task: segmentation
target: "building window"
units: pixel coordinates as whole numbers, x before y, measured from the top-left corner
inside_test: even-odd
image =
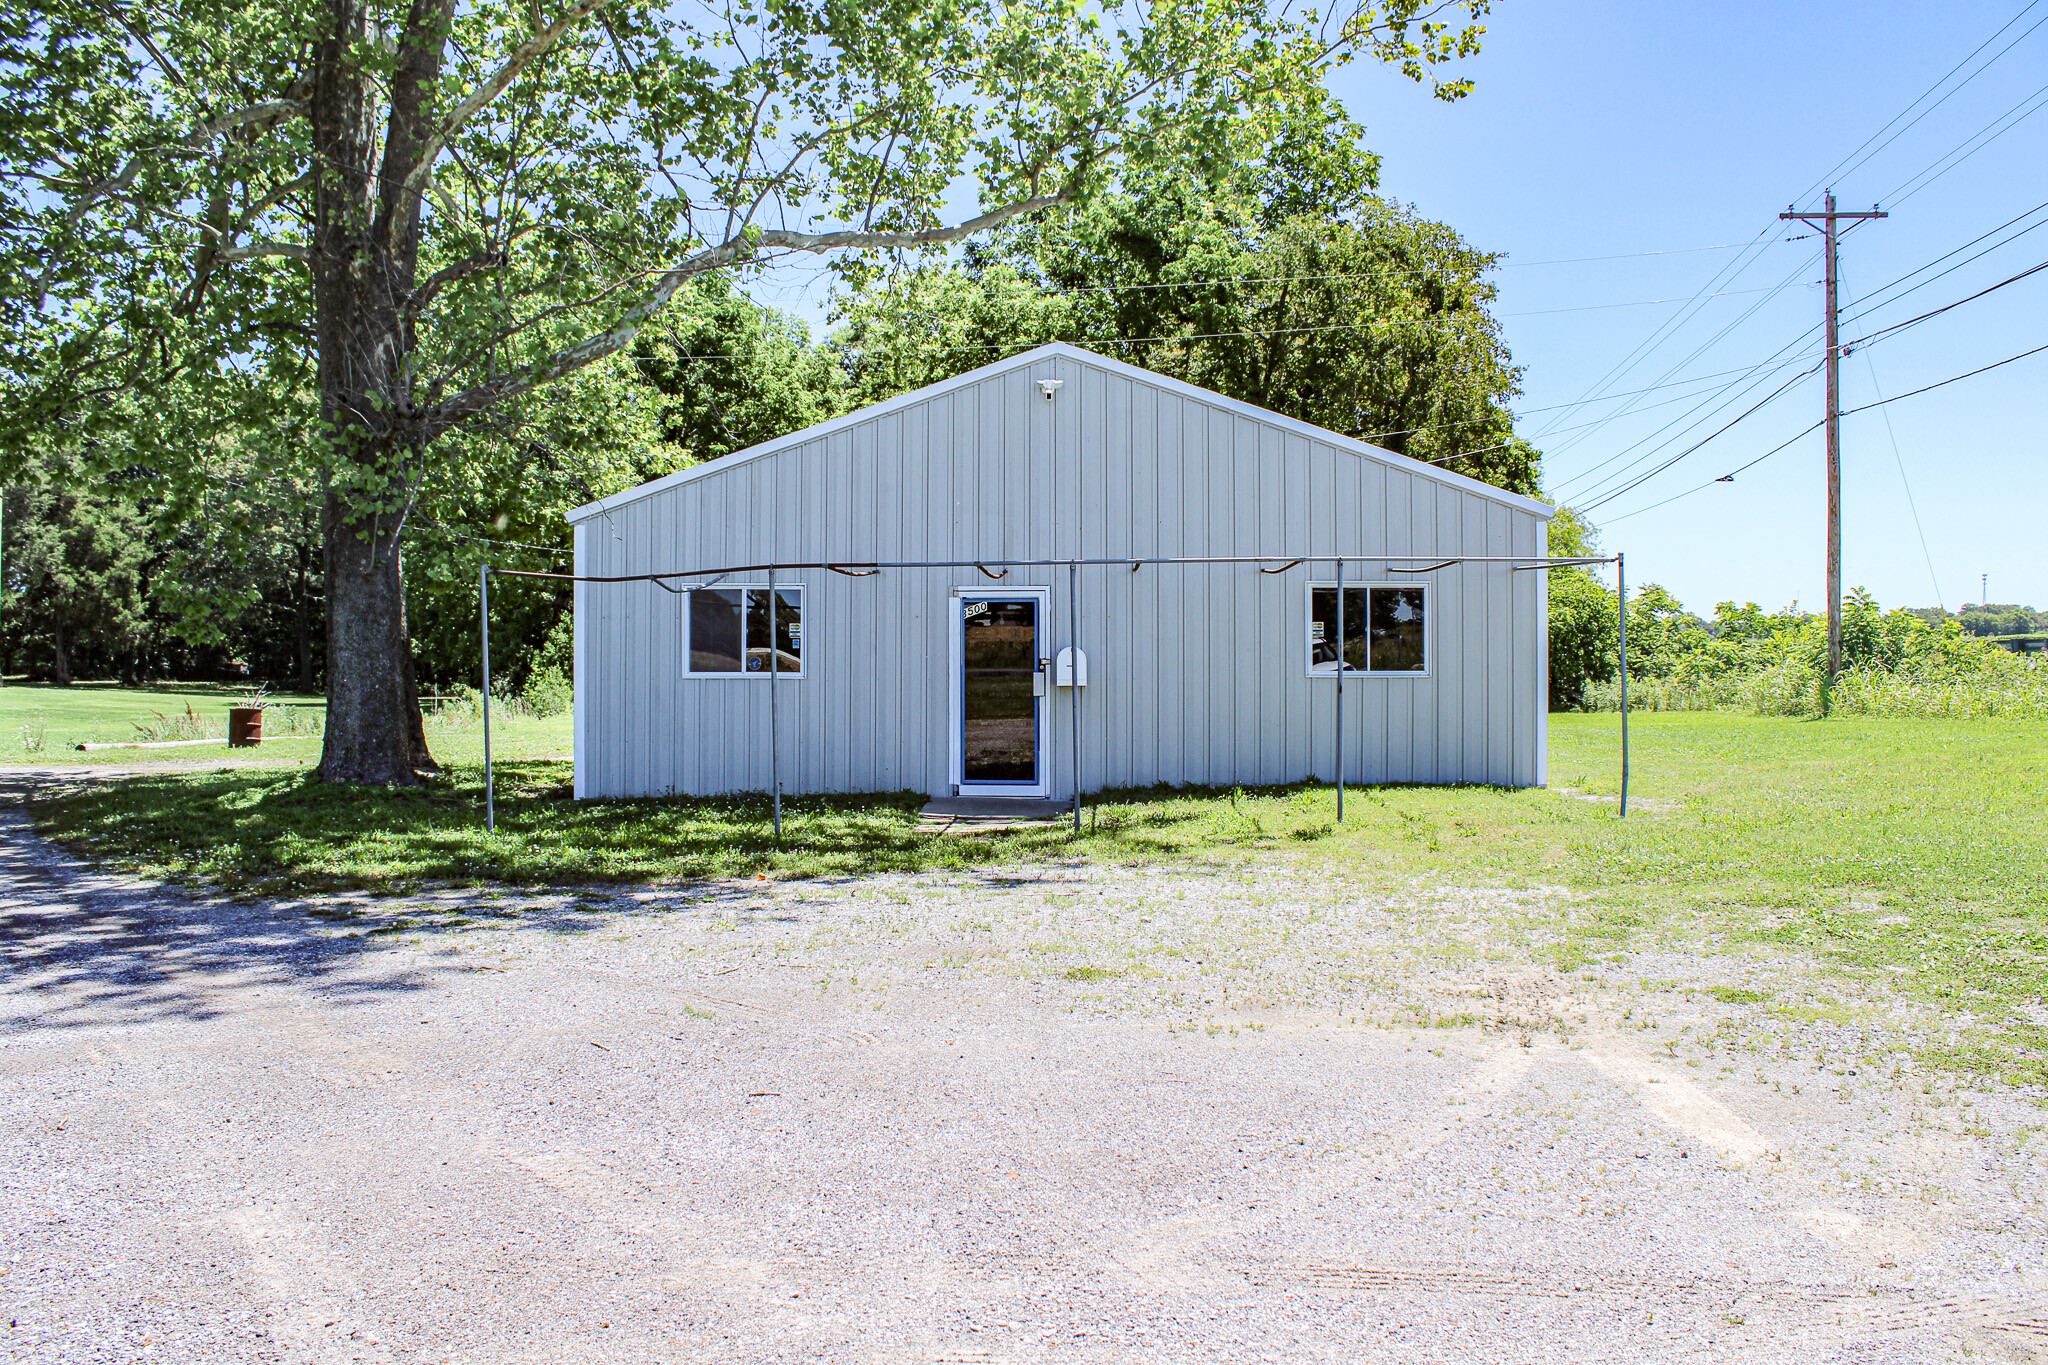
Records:
[[[1427,586],[1408,584],[1346,584],[1343,590],[1343,659],[1346,672],[1417,676],[1428,672]],[[1338,593],[1334,583],[1309,583],[1308,588],[1307,641],[1309,673],[1322,674],[1338,671]]]
[[[769,676],[772,670],[788,676],[803,676],[802,586],[777,586],[774,590],[776,604],[771,627],[768,587],[702,587],[686,593],[686,672],[695,675]]]

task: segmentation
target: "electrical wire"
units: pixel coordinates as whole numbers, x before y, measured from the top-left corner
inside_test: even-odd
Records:
[[[1931,310],[1916,317],[1867,335],[1842,345],[1842,353],[1846,354],[1853,349],[1874,344],[1878,341],[1897,335],[1909,328],[1929,319],[1940,315],[1990,294],[2048,269],[2048,262],[2044,262],[2038,265],[1970,295],[1936,309]],[[1588,511],[1638,486],[1649,478],[1662,471],[1699,448],[1704,444],[1729,428],[1725,426],[1700,442],[1689,448],[1665,463],[1630,481],[1609,489],[1595,489],[1597,496],[1592,497],[1590,501],[1583,501],[1580,506],[1580,511]],[[1624,467],[1624,471],[1642,462],[1640,459]],[[1573,480],[1567,480],[1564,485],[1560,485],[1560,491],[1569,485]],[[1775,392],[1763,401],[1768,402],[1770,397],[1776,397]],[[1733,478],[1731,474],[1723,477],[1724,479]],[[1658,507],[1662,503],[1652,505]],[[1965,375],[1957,378],[1969,377]],[[1942,383],[1954,382],[1950,380]],[[1783,392],[1782,388],[1776,392]],[[1751,412],[1757,410],[1752,407]],[[1939,387],[1939,384],[1931,387]],[[1863,409],[1855,409],[1855,412]],[[1742,416],[1748,416],[1747,412]],[[1775,450],[1767,453],[1775,453]],[[1638,510],[1650,510],[1646,508]],[[1635,515],[1634,512],[1627,515]]]
[[[1734,381],[1712,394],[1705,395],[1699,407],[1641,438],[1607,458],[1571,476],[1566,483],[1583,480],[1674,427],[1683,426],[1696,413],[1707,412],[1699,421],[1710,420],[1711,414],[1735,402],[1754,389],[1754,383],[1744,388],[1742,381]],[[1799,279],[1816,262],[1817,257],[1802,262],[1761,299],[1757,301],[1671,367],[1660,378],[1667,378],[1703,355]],[[1781,347],[1770,359],[1775,360],[1801,344],[1819,328],[1817,323]],[[1561,456],[1598,433],[1597,427],[1585,435],[1549,451],[1553,459]],[[1609,415],[1616,420],[1632,411],[1632,404]],[[1715,399],[1729,394],[1725,401],[1715,406]],[[1730,393],[1741,388],[1743,393]]]
[[[1048,294],[1063,295],[1099,292],[1117,293],[1167,289],[1195,289],[1209,287],[1252,284],[1310,282],[1387,278],[1444,273],[1436,268],[1417,268],[1404,270],[1167,281],[1150,283],[1061,287],[1045,290]],[[1734,249],[1743,244],[1718,244],[1693,248],[1666,249],[1602,256],[1521,262],[1510,260],[1496,262],[1491,268],[1524,268],[1633,259]]]
[[[1815,189],[1861,167],[1894,142],[1909,129],[1917,124],[1935,109],[1944,103],[1958,91],[1964,88],[2045,23],[2048,23],[2048,16],[2044,16],[2009,41],[1979,65],[1960,81],[1951,86],[1929,105],[1927,101],[1951,82],[1957,74],[1966,68],[1995,43],[2041,5],[2042,0],[2030,0],[2022,8],[1961,60],[1953,66],[1918,96],[1854,149],[1833,167],[1822,175],[1800,198],[1804,198],[1812,194]],[[1624,373],[1638,363],[1666,340],[1671,332],[1675,332],[1676,326],[1690,321],[1696,314],[1697,309],[1689,313],[1686,308],[1681,308],[1677,313],[1648,338],[1627,356],[1623,360],[1617,369]],[[1739,258],[1719,273],[1704,286],[1701,292],[1705,293],[1714,287],[1731,267],[1735,267],[1738,275],[1741,269],[1747,269],[1747,263]],[[1591,474],[1612,463],[1619,456],[1612,456],[1605,460],[1585,470],[1565,481],[1567,486],[1573,482],[1581,481]],[[1581,397],[1580,402],[1588,401],[1598,394],[1603,387],[1619,377],[1616,372],[1612,371]],[[1595,427],[1576,441],[1570,443],[1563,449],[1567,450],[1596,434],[1599,428]],[[1552,424],[1532,435],[1531,440],[1539,440],[1556,428]],[[1764,232],[1760,232],[1750,245],[1755,246],[1769,232],[1768,227]],[[1624,408],[1610,415],[1617,419],[1627,413],[1628,409]],[[1553,458],[1565,452],[1559,449],[1549,452]],[[1771,300],[1767,298],[1760,301],[1757,307],[1759,308]],[[1724,329],[1714,340],[1718,341],[1721,336],[1725,336],[1728,329]],[[1753,308],[1738,323],[1757,310]],[[1632,446],[1619,453],[1623,454],[1636,447]],[[1912,185],[1912,178],[1908,178],[1906,185]],[[1935,164],[1939,165],[1944,158],[1938,158]],[[1729,387],[1740,387],[1739,382]],[[1936,174],[1946,174],[1945,169]],[[1968,145],[1970,139],[1966,139],[1964,145]],[[1957,251],[1968,249],[1966,245]],[[1659,332],[1665,333],[1660,340]],[[1994,233],[2003,229],[1992,229]],[[1653,439],[1657,433],[1653,433],[1651,438],[1645,439]],[[1908,120],[1900,127],[1902,120]],[[1924,183],[1918,188],[1925,188]],[[1929,268],[1924,265],[1921,270]],[[1638,357],[1637,352],[1644,353]],[[1938,264],[1939,260],[1930,264]],[[1930,178],[1926,183],[1932,183]],[[1919,192],[1917,188],[1912,192]],[[2028,215],[2021,215],[2022,219]]]
[[[1970,74],[1876,147],[1871,144],[1974,59],[2009,29],[2041,4],[2042,0],[2031,1],[1982,43],[1833,168],[1817,180],[1800,198],[1804,198],[1822,185],[1839,181],[1861,167],[1994,64],[2015,46],[2048,21],[2048,15],[2038,20]]]
[[[1847,416],[1884,407],[1896,402],[1952,384],[2048,351],[2048,343],[2038,347],[1907,392],[1839,412],[1837,416]],[[1778,453],[1798,440],[1825,425],[1825,417],[1777,446],[1724,475],[1661,501],[1608,519],[1604,524],[1611,524],[1665,505],[1710,487],[1715,483],[1732,481],[1733,477]],[[1591,509],[1583,506],[1576,509],[1583,512]]]
[[[1866,411],[1937,389],[2016,362],[2048,350],[2048,343],[2029,350],[1922,387],[1899,394],[1891,398],[1853,408],[1843,410],[1839,415],[1845,416]]]
[[[1896,206],[1910,199],[2044,107],[2048,107],[2048,85],[2044,85],[1947,153],[1906,181],[1883,198]],[[1969,143],[1982,138],[1973,148]],[[1996,125],[2006,122],[2002,129]],[[2030,103],[2032,107],[2021,109]]]
[[[1880,410],[1912,519],[1937,600],[1937,604],[1945,613],[1945,597],[1941,588],[1907,474],[1888,407],[1884,407]],[[1873,389],[1882,400],[1883,394],[1876,373],[1873,359],[1866,353],[1865,358]]]
[[[1753,262],[1755,250],[1780,229],[1775,220],[1761,229],[1755,238],[1745,244],[1741,253],[1712,276],[1697,293],[1639,343],[1596,382],[1582,393],[1577,401],[1584,402],[1600,397],[1614,382],[1644,360],[1666,341],[1673,332],[1696,312],[1693,305],[1725,281],[1733,282]],[[1540,429],[1530,439],[1539,441],[1548,431]]]
[[[2048,269],[2048,260],[1970,295],[1907,320],[1887,327],[1842,344],[1844,351],[1869,344],[1877,340],[1900,332],[2018,282]]]
[[[1577,509],[1584,514],[1629,491],[1674,465],[1756,412],[1800,382],[1818,371],[1822,365],[1817,364],[1796,375],[1713,432],[1654,468],[1588,502],[1577,504]]]
[[[1889,290],[1934,266],[2005,230],[2048,207],[2047,201],[2010,219],[1998,226],[1976,237],[1930,262],[1890,282],[1873,292],[1873,298],[1866,298],[1854,316],[1859,318],[1881,305],[1873,301],[1875,296]],[[1956,301],[1918,317],[1860,338],[1844,346],[1844,352],[1854,347],[1873,343],[1877,339],[1904,329],[1928,318],[1949,310],[1982,295],[2023,279],[2043,268],[2048,268],[2048,262],[2043,265],[2021,273],[1968,298]],[[1888,303],[1897,301],[1925,286],[1997,249],[2042,226],[2048,226],[2048,218],[2043,221],[2017,232],[1938,273],[1883,302]],[[1669,429],[1674,423],[1662,428],[1610,457],[1605,461],[1562,481],[1558,486],[1560,492],[1567,490],[1574,484],[1583,481],[1587,476],[1631,451],[1645,442],[1654,439],[1664,431]],[[1802,340],[1818,329],[1818,325],[1803,332],[1798,340]],[[1639,459],[1623,467],[1621,473],[1643,462]],[[1728,387],[1740,387],[1740,380]]]
[[[2048,219],[2044,219],[2005,238],[1888,299],[1879,297],[1902,283],[2023,220],[2048,208],[2048,200],[2021,214],[1880,287],[1864,298],[1846,320],[1855,321],[1878,308],[1897,301],[1949,274],[2043,227],[2048,227]]]

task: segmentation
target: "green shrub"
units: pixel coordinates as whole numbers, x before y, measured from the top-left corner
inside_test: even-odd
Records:
[[[1740,711],[1762,716],[1812,717],[1829,714],[1881,717],[2048,719],[2048,660],[2023,658],[1963,631],[1953,620],[1934,624],[1903,610],[1884,611],[1864,589],[1845,598],[1842,615],[1842,674],[1826,678],[1827,632],[1825,618],[1791,610],[1769,615],[1753,604],[1720,603],[1712,623],[1692,616],[1667,592],[1653,583],[1629,603],[1629,706],[1632,711]],[[1588,679],[1570,705],[1596,711],[1619,710],[1621,687],[1613,662],[1601,677],[1576,655],[1587,646],[1570,633],[1579,627],[1567,624],[1566,650]],[[1553,653],[1559,649],[1559,617],[1553,604]],[[1611,615],[1613,598],[1593,582]],[[1553,660],[1553,699],[1558,697]]]
[[[1589,709],[1589,693],[1616,677],[1618,625],[1614,594],[1584,569],[1568,568],[1551,571],[1549,593],[1549,696],[1552,709]]]
[[[529,715],[542,718],[562,714],[570,709],[573,699],[571,683],[558,669],[548,668],[536,672],[530,680],[520,699]]]

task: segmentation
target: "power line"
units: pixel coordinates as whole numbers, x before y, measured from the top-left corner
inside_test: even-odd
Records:
[[[1561,487],[1589,479],[1605,467],[1673,431],[1680,432],[1671,440],[1682,439],[1682,433],[1696,429],[1754,392],[1766,381],[1761,374],[1748,382],[1737,380],[1704,395],[1692,409],[1626,446],[1612,455],[1566,480]],[[1656,455],[1663,447],[1659,445],[1597,480],[1593,486],[1594,492]],[[1780,357],[1802,343],[1820,327],[1816,324],[1780,348],[1760,370],[1783,369],[1783,363],[1796,363],[1796,358],[1780,363]]]
[[[1764,370],[1777,369],[1813,357],[1812,352],[1780,360],[1775,358],[1753,365],[1691,377],[1686,379],[1592,399],[1513,411],[1507,415],[1517,420],[1536,414],[1584,406],[1591,403],[1611,401],[1671,388],[1703,383],[1728,376],[1750,376]],[[1361,435],[1357,439],[1371,441],[1385,437],[1409,435],[1497,421],[1500,417],[1496,414],[1482,417],[1401,429],[1395,429]],[[1689,394],[1665,400],[1665,404],[1686,401],[1699,395]],[[1579,427],[1553,427],[1551,431],[1573,431]]]
[[[1740,255],[1716,272],[1697,293],[1639,343],[1602,377],[1580,395],[1581,402],[1597,398],[1624,374],[1652,354],[1684,322],[1690,320],[1692,306],[1726,279],[1733,281],[1752,263],[1752,254],[1763,241],[1778,230],[1773,222],[1765,226],[1743,249]],[[1546,433],[1538,430],[1531,439],[1539,439]]]
[[[1717,483],[1733,482],[1736,475],[1742,473],[1787,448],[1798,440],[1820,428],[1825,423],[1823,419],[1810,425],[1770,450],[1724,475],[1652,504],[1607,519],[1604,524],[1612,524],[1666,505],[1710,487]]]
[[[1894,302],[1999,249],[2048,224],[2047,218],[2017,232],[1888,299],[1879,299],[1881,295],[1919,274],[2025,219],[2048,208],[2048,200],[2023,213],[1874,290],[1862,300],[1852,317],[1859,318],[1876,309]]]
[[[1742,473],[1783,450],[1801,438],[1820,428],[1824,423],[1824,419],[1802,430],[1787,440],[1724,475],[1653,504],[1607,519],[1608,524],[1653,510],[1722,482],[1731,482],[1736,474]],[[1891,404],[2016,362],[2048,350],[2048,343],[2038,347],[1916,389],[1854,408],[1844,410],[1838,415],[1845,416],[1885,407]],[[1581,506],[1580,512],[1590,510]]]
[[[1904,182],[1885,198],[1896,204],[1901,203],[1920,192],[2048,104],[2048,85],[2044,85],[1934,162]],[[1980,138],[1984,139],[1973,147],[1969,144]],[[2031,102],[2032,107],[2021,109]],[[2006,126],[1998,128],[2002,121]]]
[[[1703,397],[1701,403],[1691,411],[1638,439],[1622,449],[1571,476],[1566,483],[1582,481],[1674,428],[1685,428],[1697,414],[1706,413],[1699,421],[1710,420],[1712,414],[1738,401],[1757,386],[1736,380]],[[1803,260],[1776,287],[1666,371],[1666,377],[1704,354],[1751,317],[1803,274],[1812,262]],[[1770,359],[1775,361],[1800,344],[1817,329],[1811,327],[1778,349]],[[1599,428],[1550,452],[1554,459],[1590,438]],[[1611,421],[1628,414],[1629,407],[1610,413]],[[1634,466],[1639,460],[1623,466],[1623,471]],[[1730,394],[1718,406],[1716,400]]]
[[[1799,279],[1810,265],[1810,261],[1801,261],[1774,287],[1767,291],[1765,295],[1720,328],[1717,332],[1669,367],[1658,377],[1660,382],[1668,379],[1704,354],[1762,309],[1779,293]],[[1574,481],[1586,478],[1645,442],[1670,429],[1674,422],[1625,448],[1621,451],[1572,476]],[[1557,458],[1591,438],[1600,428],[1596,426],[1584,435],[1548,452],[1552,458]],[[1635,406],[1631,404],[1614,411],[1610,417],[1617,421]],[[1803,333],[1800,338],[1780,349],[1777,355],[1781,355],[1805,337]],[[1724,387],[1720,392],[1725,393],[1740,386],[1740,380]],[[1554,423],[1538,436],[1547,435],[1556,429]],[[1660,341],[1650,348],[1651,353],[1664,343]],[[1674,315],[1673,323],[1687,320]],[[1708,404],[1718,394],[1707,397]],[[1649,352],[1645,352],[1642,358],[1647,359]],[[1691,316],[1698,316],[1697,309]],[[1800,240],[1803,238],[1792,238],[1787,240]]]
[[[1623,494],[1674,465],[1756,412],[1800,381],[1818,371],[1822,365],[1817,363],[1788,380],[1756,403],[1716,430],[1663,463],[1591,502],[1579,505],[1578,511],[1588,512]]]
[[[1937,389],[2016,362],[2048,350],[2048,343],[2001,360],[1895,396],[1891,398],[1845,410],[1840,414],[1844,416],[1866,411]]]
[[[2022,9],[1889,121],[1833,169],[1825,173],[1799,197],[1805,197],[1826,182],[1838,183],[1861,167],[1994,64],[2015,46],[2048,21],[2048,15],[2038,20],[1970,74],[1876,147],[1870,145],[1932,94],[2013,26],[2041,4],[2043,0],[2031,0]]]
[[[1127,292],[1168,289],[1191,289],[1230,285],[1334,281],[1401,277],[1445,273],[1433,267],[1401,270],[1164,281],[1148,283],[1084,286],[1063,286],[1047,289],[1046,294],[1063,295],[1097,292]],[[1495,262],[1491,269],[1524,268],[1645,258],[1733,249],[1742,244],[1719,244],[1692,248],[1668,249],[1600,256],[1523,262],[1510,260]]]
[[[1961,81],[1955,84],[1930,105],[1925,108],[1920,108],[1929,98],[1933,96],[1951,81],[1958,73],[1962,71],[2028,15],[2040,6],[2043,0],[2029,0],[2016,14],[1945,73],[1917,97],[1909,103],[1868,138],[1816,181],[1814,186],[1810,187],[1804,194],[1811,194],[1814,189],[1830,180],[1836,179],[1842,174],[1859,168],[1878,153],[1895,141],[1898,137],[1959,90],[1974,80],[1993,64],[2000,59],[2016,45],[2048,21],[2048,16],[2043,17],[2007,43]],[[1626,357],[1616,369],[1622,373],[1633,366],[1668,339],[1669,331],[1675,331],[1677,326],[1689,321],[1697,313],[1688,313],[1687,309],[1681,308],[1678,313],[1664,324],[1655,332]],[[1741,269],[1747,268],[1747,262],[1740,258],[1726,267],[1703,287],[1702,293],[1712,289],[1729,269],[1733,267],[1739,275]],[[1581,401],[1587,401],[1599,393],[1600,389],[1620,376],[1616,371],[1610,371],[1594,388],[1581,395]],[[1770,302],[1767,297],[1746,313],[1743,318],[1737,319],[1737,324],[1732,324],[1705,345],[1710,346],[1727,334],[1733,325],[1737,325],[1751,315],[1764,304]],[[1595,465],[1575,476],[1566,483],[1582,480],[1619,457],[1617,454]],[[1564,449],[1568,449],[1586,439],[1600,428],[1596,427],[1585,436],[1569,444]],[[1760,232],[1757,239],[1752,240],[1751,246],[1756,245],[1770,229],[1766,228],[1765,232]],[[1627,409],[1621,409],[1610,415],[1617,419],[1626,413]],[[1552,427],[1534,434],[1533,439],[1540,439]],[[1901,121],[1910,117],[1910,121],[1903,127],[1898,127]],[[1619,453],[1624,456],[1632,446]],[[1554,458],[1560,451],[1549,452]],[[1733,388],[1739,386],[1739,382],[1728,387]],[[1994,233],[2003,229],[1993,229]],[[1921,271],[1929,267],[1922,266]],[[1642,352],[1640,358],[1636,352]],[[1913,112],[1919,108],[1918,114]],[[2022,219],[2028,215],[2021,215]],[[1938,264],[1938,261],[1930,264]],[[1705,350],[1704,346],[1699,350]]]
[[[1899,332],[1971,302],[2048,269],[2048,260],[1966,297],[1921,314],[1915,317],[1868,334],[1851,342],[1845,343],[1845,347],[1861,346]]]
[[[1923,266],[1917,266],[1916,270],[1911,270],[1902,276],[1895,278],[1876,291],[1872,291],[1872,297],[1866,297],[1862,303],[1862,308],[1857,315],[1863,315],[1878,306],[1878,303],[1874,303],[1874,295],[1881,295],[1886,291],[1893,289],[1907,280],[1911,280],[1915,274],[1920,274],[1925,270],[1952,258],[1961,252],[1965,252],[1988,237],[1992,237],[2003,231],[2015,223],[2020,223],[2029,217],[2038,213],[2044,209],[2048,209],[2048,203],[2041,203],[2032,209],[2028,209],[2025,213],[2020,213],[2014,217],[1990,229],[1984,233],[1980,233],[1960,246],[1951,250],[1942,256],[1938,256]],[[2033,274],[2042,268],[2042,266],[2037,266],[2032,270],[2026,270],[2016,276],[2012,276],[2007,280],[2003,280],[1986,291],[1981,291],[1976,295],[1970,295],[1970,299],[1959,299],[1954,303],[1950,303],[1950,305],[1945,305],[1940,309],[1934,309],[1928,313],[1925,313],[1916,319],[1910,319],[1905,323],[1899,323],[1894,327],[1887,327],[1880,332],[1875,332],[1869,336],[1865,336],[1857,339],[1848,346],[1866,346],[1866,344],[1874,344],[1875,340],[1880,340],[1889,334],[1896,334],[1898,330],[1923,320],[1926,317],[1932,317],[1938,313],[1943,313],[1954,307],[1960,307],[1960,305],[1987,293],[1992,293],[1997,289],[2001,289],[2012,282],[2016,282],[2029,274]],[[1998,250],[2003,246],[2008,246],[2013,241],[2017,241],[2021,235],[2025,235],[2025,233],[2029,233],[2038,227],[2048,227],[2048,219],[2044,219],[2041,223],[2035,223],[2030,227],[2026,227],[2017,233],[2013,233],[2001,241],[1999,241],[1990,248],[1986,248],[1974,256],[1971,256],[1965,260],[1961,260],[1949,268],[1922,280],[1911,289],[1900,295],[1895,295],[1890,299],[1890,303],[1895,303],[1910,293],[1914,293],[1925,287],[1943,276],[1961,268],[1967,264],[1985,256],[1994,250]],[[1608,465],[1621,456],[1628,454],[1628,450],[1633,450],[1643,442],[1639,439],[1634,446],[1629,446],[1618,452],[1612,456],[1608,456],[1608,460],[1604,460],[1603,465],[1596,465],[1590,469],[1572,477],[1559,486],[1564,489],[1583,479],[1604,465]],[[1640,460],[1632,460],[1632,464],[1624,466],[1624,470],[1631,469],[1636,465],[1640,465]],[[1804,340],[1804,336],[1810,336],[1812,333],[1812,327],[1809,327],[1804,334],[1800,334],[1800,340]],[[1636,483],[1631,483],[1615,491],[1625,491],[1630,487],[1636,487]],[[1734,385],[1728,385],[1732,388],[1741,386],[1741,381],[1737,381]],[[1669,430],[1669,426],[1673,426],[1673,424],[1667,424],[1663,430]],[[1646,440],[1653,440],[1655,434],[1644,439]],[[2048,262],[2043,263],[2048,265]],[[1601,500],[1606,502],[1606,499]],[[1634,517],[1634,514],[1629,515]]]

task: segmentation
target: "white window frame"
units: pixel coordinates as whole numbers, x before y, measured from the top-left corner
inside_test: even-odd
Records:
[[[811,656],[811,637],[808,627],[808,594],[803,582],[778,582],[772,586],[777,593],[794,592],[798,597],[798,619],[800,640],[799,667],[795,669],[749,671],[744,668],[734,671],[697,671],[691,667],[692,599],[698,591],[767,591],[770,585],[764,582],[723,583],[687,589],[680,597],[681,611],[682,677],[689,679],[718,680],[763,680],[771,678],[800,679],[806,676]],[[747,644],[744,636],[746,611],[743,606],[741,658],[744,665]]]
[[[1434,676],[1435,648],[1434,585],[1426,582],[1391,580],[1346,580],[1342,583],[1345,590],[1383,588],[1419,590],[1423,593],[1424,627],[1424,667],[1418,671],[1345,668],[1341,670],[1345,678],[1408,679],[1424,679]],[[1302,598],[1301,645],[1305,676],[1312,678],[1335,678],[1340,669],[1319,670],[1313,664],[1314,641],[1312,633],[1314,624],[1313,596],[1317,589],[1334,589],[1338,586],[1335,578],[1305,582]]]

